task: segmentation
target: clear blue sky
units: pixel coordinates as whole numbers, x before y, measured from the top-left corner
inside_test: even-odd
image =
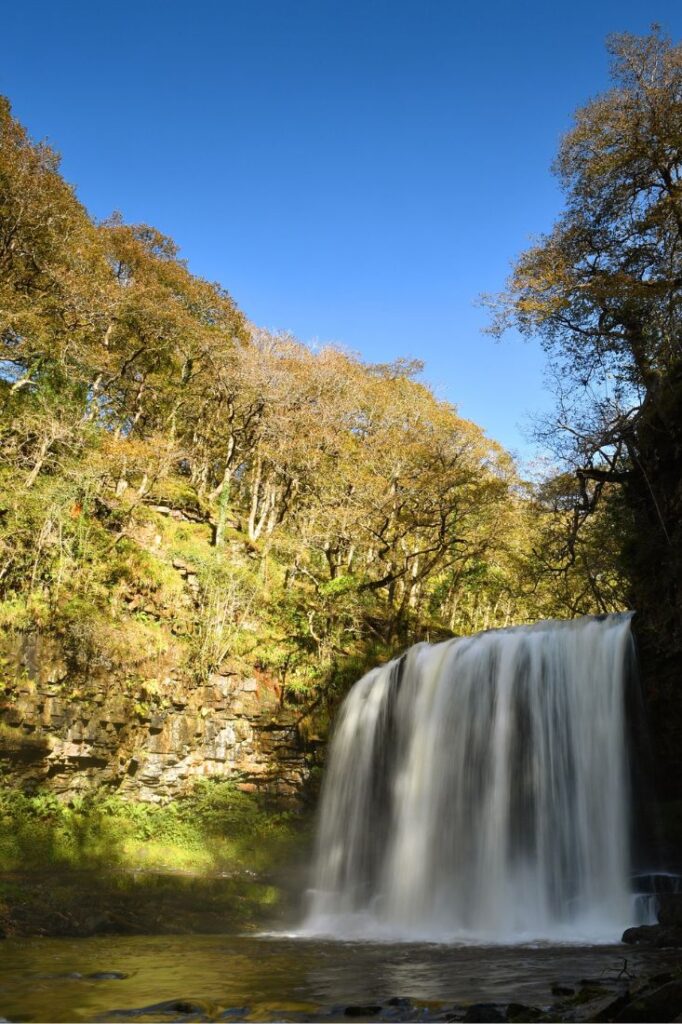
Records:
[[[335,341],[377,362],[405,355],[425,359],[427,380],[502,443],[527,457],[531,451],[520,430],[528,413],[549,406],[542,380],[544,358],[538,348],[511,337],[500,346],[479,332],[486,314],[474,304],[480,292],[501,290],[511,262],[532,236],[549,228],[561,202],[548,168],[574,108],[608,83],[604,36],[614,31],[644,32],[656,20],[677,40],[682,36],[682,5],[676,0],[574,0],[570,3],[434,0],[120,0],[24,1],[3,6],[0,88],[35,138],[46,137],[63,155],[63,170],[95,217],[119,209],[127,220],[150,222],[175,238],[194,271],[222,283],[256,324],[290,330],[305,341]]]

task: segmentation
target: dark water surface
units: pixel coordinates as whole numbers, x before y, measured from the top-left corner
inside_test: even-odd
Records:
[[[340,942],[252,936],[163,936],[7,940],[2,943],[0,967],[0,1016],[12,1021],[191,1020],[201,1019],[262,1021],[311,1019],[331,1013],[341,1019],[348,1004],[387,1003],[390,998],[399,996],[430,1003],[519,1002],[539,1006],[552,1004],[551,986],[556,983],[575,984],[584,978],[615,978],[627,957],[628,970],[637,974],[660,970],[666,963],[662,953],[637,951],[621,946],[581,947],[488,947]],[[175,999],[200,1004],[193,1014],[192,1007],[153,1010],[143,1015],[128,1012]],[[127,978],[87,978],[99,972],[122,972]]]

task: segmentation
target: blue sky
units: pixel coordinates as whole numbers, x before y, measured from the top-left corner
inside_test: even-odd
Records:
[[[150,222],[176,239],[194,271],[223,284],[250,318],[261,326],[292,331],[307,342],[337,342],[376,362],[409,355],[426,361],[426,379],[492,436],[525,458],[533,452],[522,431],[528,415],[552,404],[543,384],[544,357],[537,346],[512,337],[499,345],[479,331],[487,316],[475,298],[502,288],[512,260],[533,236],[549,228],[562,202],[548,168],[574,108],[609,82],[604,37],[612,31],[644,32],[656,20],[678,41],[682,35],[682,5],[672,0],[576,0],[570,4],[396,0],[192,0],[120,0],[116,3],[24,0],[4,7],[0,90],[11,98],[15,113],[37,139],[46,137],[63,154],[63,171],[95,217],[119,209],[127,220]]]

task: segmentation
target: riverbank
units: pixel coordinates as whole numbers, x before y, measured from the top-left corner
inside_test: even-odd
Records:
[[[0,938],[58,937],[84,938],[103,935],[147,935],[222,934],[226,932],[251,930],[286,918],[292,903],[292,888],[274,875],[260,876],[247,870],[223,871],[208,875],[184,871],[145,871],[119,868],[103,875],[88,869],[57,868],[50,871],[0,873]]]
[[[310,815],[270,806],[258,794],[243,793],[233,784],[223,782],[198,785],[188,797],[164,806],[133,804],[99,793],[74,805],[65,805],[44,792],[30,797],[7,788],[0,793],[0,931],[4,937],[57,936],[85,937],[103,934],[150,934],[213,933],[247,929],[286,915],[292,893],[303,888],[303,875],[309,862]]]

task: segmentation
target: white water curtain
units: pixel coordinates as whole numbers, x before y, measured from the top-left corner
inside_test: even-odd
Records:
[[[632,645],[629,614],[492,631],[432,646],[416,645],[404,657],[372,671],[353,687],[342,708],[331,746],[322,797],[311,908],[303,932],[353,937],[498,942],[542,940],[616,941],[631,918],[628,771],[625,740],[624,699]]]

